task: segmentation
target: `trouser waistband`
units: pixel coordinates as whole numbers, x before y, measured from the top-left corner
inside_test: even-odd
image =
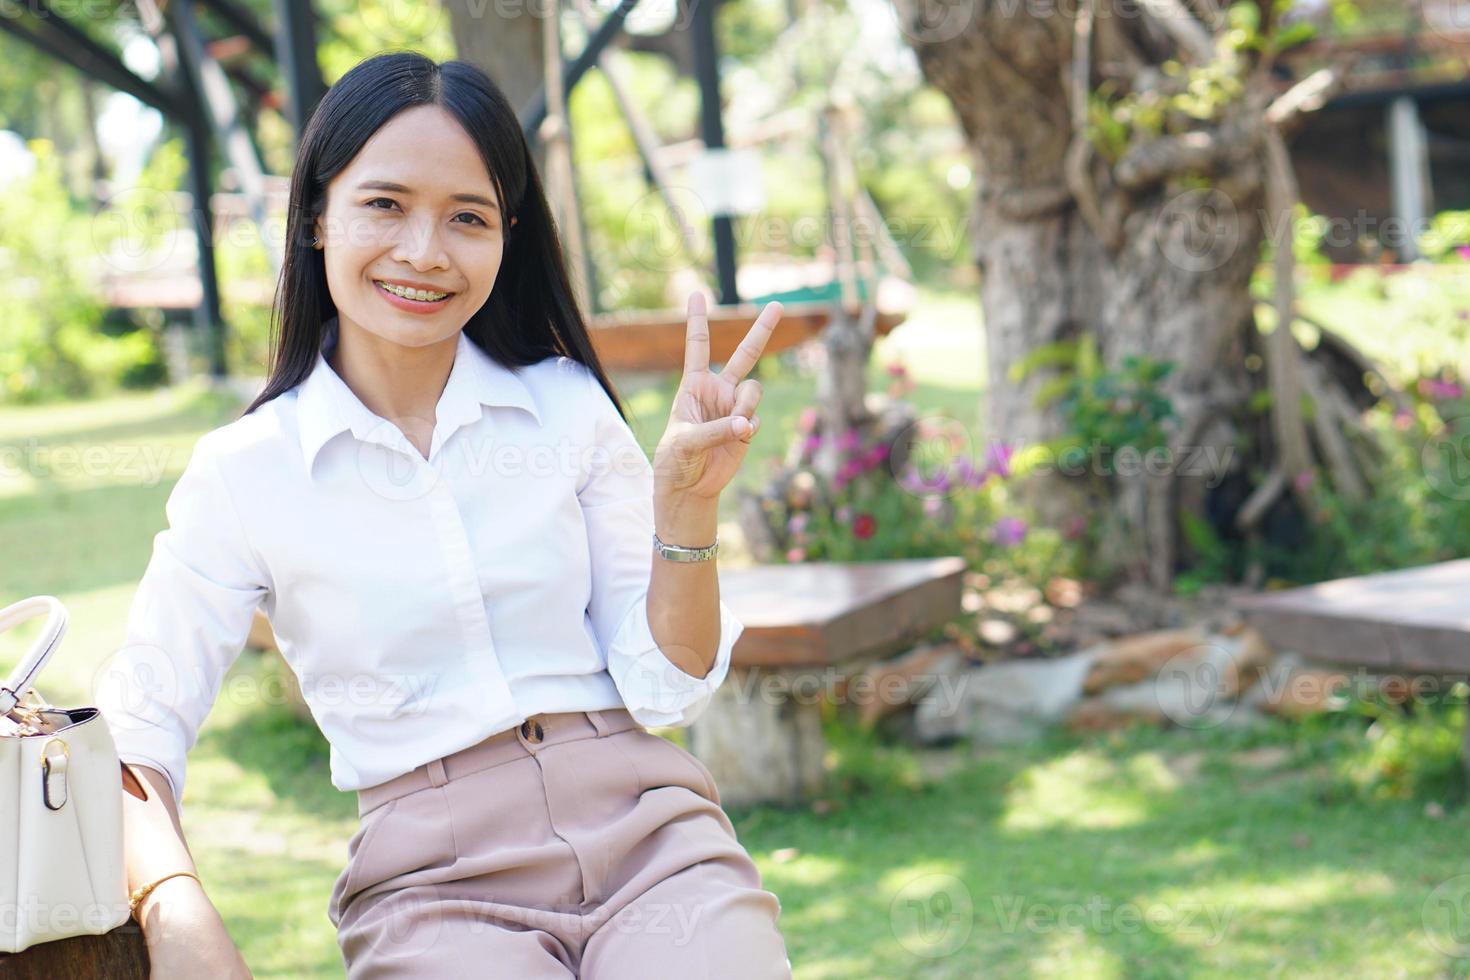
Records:
[[[532,714],[519,725],[492,735],[478,743],[427,763],[388,781],[357,792],[359,817],[392,800],[422,789],[442,785],[450,780],[532,754],[550,745],[584,738],[605,736],[640,726],[625,708]]]

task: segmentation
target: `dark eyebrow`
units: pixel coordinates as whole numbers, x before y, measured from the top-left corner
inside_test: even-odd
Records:
[[[380,190],[406,194],[413,194],[409,187],[392,182],[384,181],[366,181],[358,185],[358,190]],[[492,210],[499,211],[497,204],[493,201],[480,195],[468,193],[459,193],[451,195],[451,200],[461,202],[479,204]]]

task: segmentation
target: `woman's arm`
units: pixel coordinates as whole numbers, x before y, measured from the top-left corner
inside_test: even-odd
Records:
[[[713,668],[720,639],[720,601],[716,561],[678,562],[661,558],[649,543],[654,555],[647,601],[647,616],[654,639],[670,661],[695,678],[705,678]],[[655,530],[661,542],[692,548],[703,547],[715,541],[718,521],[718,498],[711,500],[676,499],[654,496]]]
[[[783,310],[779,303],[768,303],[720,372],[712,373],[709,366],[709,327],[703,295],[695,293],[689,298],[684,373],[673,399],[668,427],[654,453],[654,517],[658,538],[663,544],[702,549],[715,541],[719,497],[741,465],[760,421],[755,412],[763,391],[759,381],[745,376],[755,365]],[[720,659],[721,607],[715,561],[680,562],[661,559],[655,548],[647,611],[649,625],[669,661],[696,679],[712,673]]]
[[[199,880],[179,874],[159,884],[139,905],[134,915],[141,926],[149,951],[152,978],[195,976],[235,978],[251,975],[227,931],[222,918],[208,898]],[[166,775],[150,767],[125,763],[121,764],[124,795],[124,851],[129,893],[141,886],[178,871],[198,872],[185,840],[176,804]]]

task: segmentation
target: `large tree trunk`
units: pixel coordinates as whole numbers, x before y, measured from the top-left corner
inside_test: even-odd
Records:
[[[1205,484],[1217,482],[1233,453],[1242,406],[1263,375],[1245,366],[1256,342],[1249,283],[1265,232],[1265,71],[1249,72],[1243,98],[1194,132],[1133,140],[1115,163],[1104,161],[1086,126],[1087,98],[1106,77],[1126,93],[1171,84],[1156,66],[1169,58],[1199,64],[1210,59],[1209,31],[1176,0],[1140,0],[1139,8],[1170,8],[1171,18],[1105,16],[1092,24],[1089,2],[1040,6],[982,1],[939,8],[924,0],[894,0],[927,79],[951,99],[970,147],[978,177],[972,229],[987,336],[990,438],[1026,446],[1061,435],[1064,424],[1056,409],[1036,405],[1037,390],[1051,373],[1035,370],[1017,380],[1012,368],[1042,345],[1092,332],[1106,366],[1117,367],[1126,355],[1144,355],[1176,366],[1161,384],[1179,417],[1168,433],[1168,473],[1121,475],[1112,479],[1104,559],[1127,576],[1167,588],[1174,573],[1179,507],[1202,510]],[[1083,505],[1082,480],[1052,474],[1030,482],[1030,499],[1057,522]]]
[[[506,95],[512,106],[519,112],[542,86],[544,71],[542,11],[546,8],[527,4],[502,9],[477,0],[451,0],[448,4],[457,57],[484,70]],[[538,140],[532,140],[532,150],[539,172],[545,173],[544,145]]]

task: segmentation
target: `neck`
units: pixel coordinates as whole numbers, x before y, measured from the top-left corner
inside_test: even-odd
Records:
[[[453,334],[441,341],[421,346],[406,346],[394,343],[339,317],[337,344],[327,360],[332,368],[369,410],[396,425],[417,445],[431,435],[436,422],[436,408],[452,368],[458,344],[458,334]]]

